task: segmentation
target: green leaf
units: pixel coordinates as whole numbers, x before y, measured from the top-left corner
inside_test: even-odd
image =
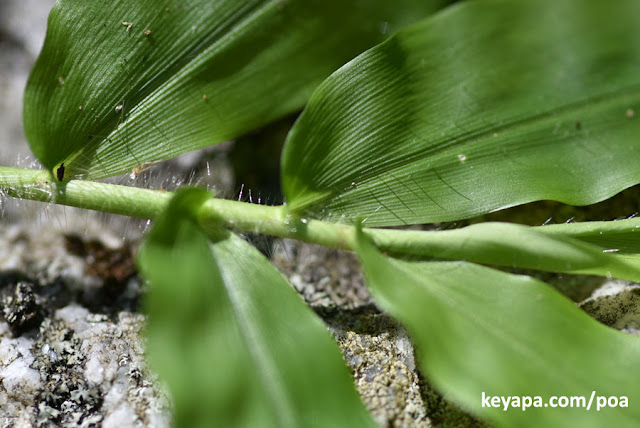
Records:
[[[551,225],[536,228],[539,232],[554,236],[556,235],[569,237],[583,241],[597,246],[608,252],[617,254],[623,257],[635,259],[640,259],[640,218],[635,218],[612,221],[600,221],[576,223]]]
[[[328,78],[315,93],[288,137],[282,159],[282,181],[288,205],[293,212],[347,222],[366,216],[368,226],[395,225],[456,220],[535,200],[550,199],[576,205],[598,202],[640,181],[640,155],[637,138],[640,133],[640,3],[634,0],[607,2],[580,0],[487,0],[460,3],[402,31],[384,43],[359,56]]]
[[[640,419],[640,407],[634,405],[640,398],[640,384],[637,378],[637,363],[640,359],[640,338],[624,334],[599,324],[546,284],[528,277],[512,275],[464,262],[409,262],[382,256],[361,232],[358,238],[358,252],[364,267],[366,279],[378,304],[408,327],[418,348],[419,363],[431,382],[449,397],[475,413],[505,427],[636,427]],[[482,395],[489,396],[540,396],[540,408],[497,408],[483,407]],[[554,396],[585,397],[584,407],[544,408]],[[618,407],[597,408],[598,399],[617,397]],[[628,398],[628,407],[620,407],[622,395]],[[594,398],[590,410],[585,409],[593,392]]]
[[[148,335],[150,359],[169,386],[175,403],[175,423],[180,427],[218,426],[231,427],[282,427],[375,426],[355,391],[353,382],[336,345],[324,325],[304,303],[275,268],[254,248],[233,234],[219,230],[214,243],[210,242],[193,220],[199,207],[211,195],[196,188],[177,193],[163,216],[158,219],[139,253],[139,266],[152,285],[147,307],[149,311]]]
[[[339,66],[399,28],[424,16],[437,8],[443,0],[360,1],[354,0],[170,0],[159,2],[152,0],[58,0],[50,15],[46,42],[30,77],[25,94],[24,113],[25,131],[33,151],[46,168],[55,172],[64,164],[62,178],[98,178],[144,168],[151,163],[232,138],[301,108],[317,84]]]
[[[638,229],[614,227],[615,222],[609,222],[611,227],[607,228],[605,223],[596,233],[600,240],[593,241],[594,233],[585,234],[583,229],[582,240],[570,235],[578,235],[578,229],[572,225],[563,225],[545,234],[546,226],[532,227],[508,223],[487,222],[452,230],[438,231],[424,231],[367,229],[367,233],[381,250],[445,260],[463,260],[484,264],[526,268],[576,274],[590,274],[617,278],[640,282],[640,263],[618,256],[619,248],[615,247],[603,248],[597,244],[625,243],[622,238],[630,241],[635,237],[637,248],[638,235],[632,232]]]

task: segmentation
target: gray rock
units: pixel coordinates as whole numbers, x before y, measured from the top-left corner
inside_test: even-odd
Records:
[[[3,289],[21,289],[25,283],[30,284],[30,302],[41,301],[40,318],[18,332],[6,322],[0,322],[0,401],[4,411],[0,415],[0,423],[4,426],[66,426],[87,427],[100,425],[125,427],[144,426],[170,426],[170,402],[153,373],[147,368],[144,352],[144,339],[141,334],[145,319],[137,310],[137,299],[143,291],[138,277],[128,276],[119,298],[111,300],[110,306],[100,306],[101,312],[91,312],[83,301],[96,289],[96,283],[105,284],[100,277],[87,275],[86,261],[66,252],[63,235],[43,229],[37,232],[23,231],[20,235],[21,251],[0,257],[0,272],[8,265],[13,269],[21,269],[30,278],[28,283],[21,277],[12,278],[16,284],[11,284],[11,278],[6,278]],[[0,228],[0,246],[5,249],[15,246],[15,231],[18,226]],[[68,299],[50,298],[50,286],[58,294],[68,294]],[[47,254],[44,259],[37,256]]]
[[[635,284],[624,281],[609,281],[599,288],[587,299],[580,303],[581,308],[595,319],[604,324],[627,333],[640,336],[640,285]]]

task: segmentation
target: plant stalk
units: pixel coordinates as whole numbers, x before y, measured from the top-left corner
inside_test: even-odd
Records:
[[[0,167],[0,191],[1,195],[52,203],[151,220],[164,210],[173,194],[171,192],[138,188],[83,180],[70,180],[60,184],[48,171],[6,167]],[[212,198],[203,205],[197,215],[203,227],[220,226],[243,232],[253,232],[285,238],[291,238],[303,241],[341,249],[353,250],[355,229],[349,226],[293,217],[287,213],[286,206],[266,206],[237,201]]]
[[[165,209],[173,193],[165,191],[153,190],[81,180],[71,180],[60,184],[48,171],[6,167],[0,167],[0,191],[3,195],[52,203],[152,220]],[[243,232],[252,232],[284,238],[289,238],[330,247],[354,251],[355,247],[355,226],[331,223],[319,220],[296,217],[287,212],[286,205],[267,206],[211,197],[199,210],[198,219],[203,227],[219,226]],[[459,231],[424,231],[363,228],[365,232],[381,250],[391,253],[413,254],[441,259],[445,250],[459,245],[460,241]],[[553,236],[579,239],[607,234],[626,233],[637,230],[640,237],[640,217],[612,222],[592,222],[533,227],[537,231]],[[484,262],[480,253],[476,254],[462,250],[455,258]],[[481,236],[476,236],[476,241],[484,245],[495,245],[487,241],[483,244]],[[503,264],[499,259],[490,263]]]

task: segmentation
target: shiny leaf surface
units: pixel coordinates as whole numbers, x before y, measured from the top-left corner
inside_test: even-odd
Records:
[[[640,153],[637,149],[640,132],[640,3],[634,0],[603,2],[583,0],[490,0],[459,3],[405,30],[345,65],[318,88],[288,137],[283,156],[283,188],[291,211],[347,223],[365,217],[368,226],[397,225],[456,220],[535,200],[550,199],[576,205],[598,202],[640,181]]]
[[[427,15],[439,5],[439,1],[402,0],[395,2],[382,1],[258,0],[170,0],[163,2],[152,0],[59,0],[51,11],[45,45],[31,74],[25,94],[24,113],[25,131],[33,151],[41,162],[61,180],[69,178],[96,178],[140,170],[154,162],[233,138],[301,108],[316,85],[342,64],[406,24]]]

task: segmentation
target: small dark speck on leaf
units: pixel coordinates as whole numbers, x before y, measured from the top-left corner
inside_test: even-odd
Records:
[[[582,126],[581,122],[578,120],[576,120],[574,124],[576,130],[581,130]]]
[[[62,163],[58,169],[56,171],[56,175],[58,179],[60,182],[63,181],[64,177],[65,170],[64,163]]]

